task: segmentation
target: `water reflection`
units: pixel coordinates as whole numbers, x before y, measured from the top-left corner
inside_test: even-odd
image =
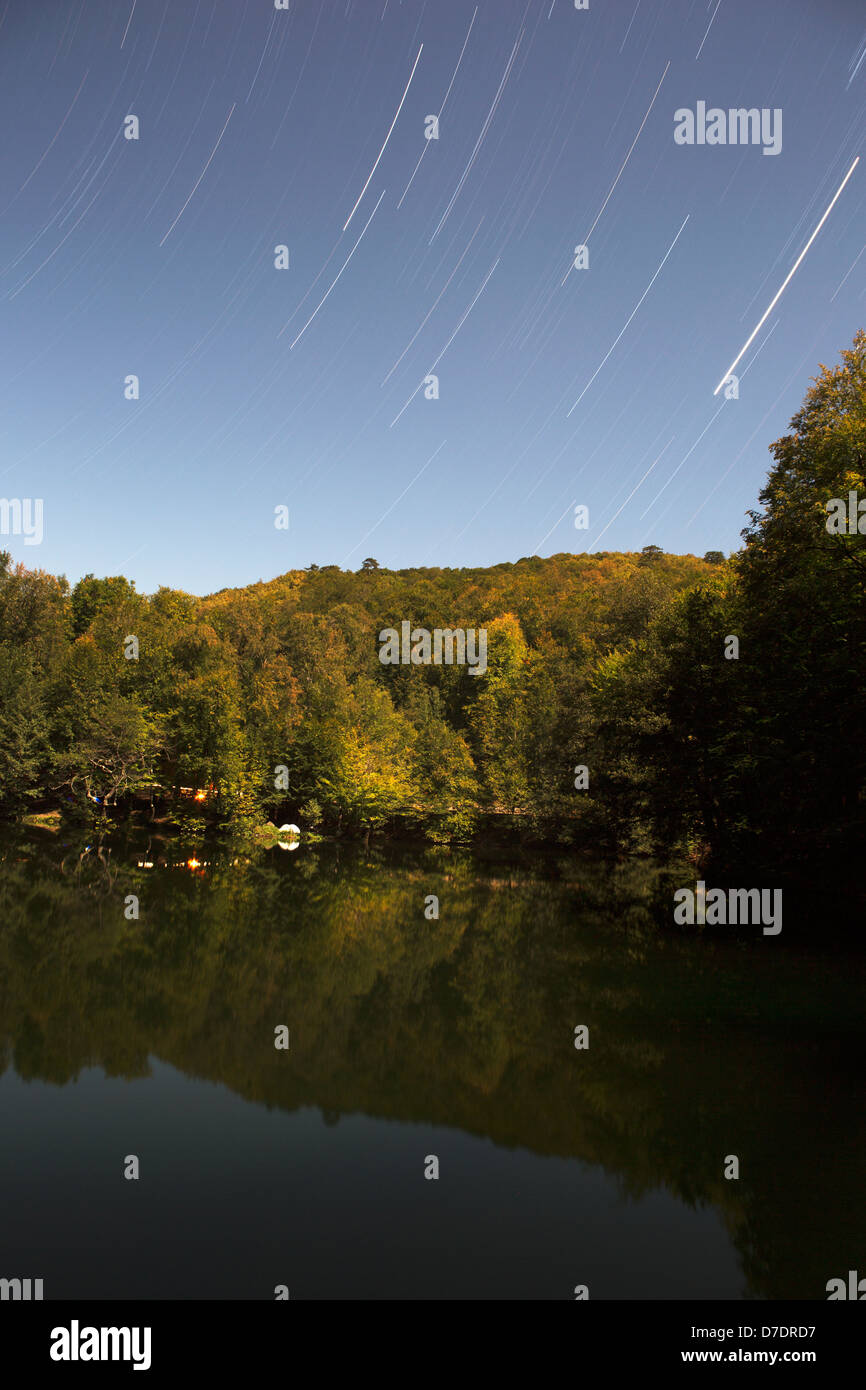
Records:
[[[826,1280],[863,1262],[863,963],[765,942],[704,942],[659,934],[649,911],[660,875],[651,863],[487,862],[439,850],[255,852],[173,841],[81,846],[47,836],[4,843],[0,897],[0,1098],[6,1117],[0,1163],[3,1274],[40,1256],[59,1296],[270,1297],[277,1281],[294,1285],[293,1297],[569,1297],[576,1282],[589,1282],[591,1297],[825,1297]],[[124,1154],[141,1155],[141,1182],[122,1181]],[[427,1154],[440,1157],[439,1183],[422,1178]],[[723,1178],[728,1154],[740,1157],[740,1181]],[[274,1049],[274,1029],[290,1028],[290,1050]],[[589,1028],[589,1050],[573,1047],[575,1025]],[[439,920],[425,919],[425,898],[439,897]],[[123,915],[128,895],[139,898],[139,920]]]

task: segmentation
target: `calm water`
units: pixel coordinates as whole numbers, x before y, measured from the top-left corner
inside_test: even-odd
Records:
[[[67,836],[35,831],[0,846],[0,1277],[43,1277],[46,1298],[272,1298],[279,1283],[295,1298],[572,1298],[575,1284],[587,1284],[591,1298],[826,1298],[825,1285],[866,1259],[864,961],[781,945],[780,939],[712,943],[658,935],[646,909],[658,888],[655,868],[546,858],[493,862],[438,850],[275,849],[234,864],[229,850],[178,841],[117,843],[101,857]],[[725,1156],[739,1156],[740,1180],[724,1179]],[[140,897],[140,920],[124,919],[124,898]],[[439,896],[440,920],[425,920],[426,895]],[[140,1180],[124,1180],[124,1158],[139,1158]],[[289,1051],[274,1049],[274,1029],[290,1028]],[[574,1049],[577,1024],[589,1026],[589,1050]],[[429,1155],[439,1158],[439,1181],[423,1176]]]

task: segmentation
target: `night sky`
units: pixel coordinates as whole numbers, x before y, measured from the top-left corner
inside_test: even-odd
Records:
[[[15,560],[69,576],[126,573],[146,593],[163,583],[203,593],[318,563],[356,569],[369,554],[386,567],[483,565],[582,549],[733,550],[771,461],[767,446],[784,432],[820,362],[832,364],[866,321],[866,159],[856,166],[794,276],[738,364],[739,399],[713,393],[795,263],[864,145],[866,9],[861,0],[595,0],[583,11],[567,0],[289,0],[288,11],[259,0],[0,0],[0,495],[45,500],[42,545],[0,535]],[[760,144],[676,144],[674,111],[698,106],[782,110],[782,149],[767,155]],[[574,528],[574,505],[589,507],[589,530]],[[589,267],[572,267],[578,244],[588,245]],[[289,530],[274,527],[278,505],[289,507]],[[140,379],[139,400],[124,397],[130,375]],[[288,247],[288,269],[275,268],[276,246]],[[437,114],[439,139],[424,137]]]

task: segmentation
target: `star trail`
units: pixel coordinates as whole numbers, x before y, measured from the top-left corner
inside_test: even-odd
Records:
[[[851,339],[864,320],[864,16],[854,0],[593,1],[580,10],[569,0],[288,0],[146,0],[32,4],[6,0],[0,12],[0,301],[3,307],[0,473],[4,495],[45,500],[40,566],[69,576],[124,571],[145,591],[165,582],[199,592],[352,557],[371,544],[381,565],[487,565],[531,554],[590,549],[733,550],[767,467],[767,449],[799,404],[804,376]],[[675,113],[696,113],[694,143],[677,136]],[[771,150],[763,127],[746,119],[780,112]],[[592,525],[578,534],[569,520],[574,506],[587,505]],[[289,507],[291,528],[274,532],[275,506]],[[718,395],[739,367],[739,394]]]

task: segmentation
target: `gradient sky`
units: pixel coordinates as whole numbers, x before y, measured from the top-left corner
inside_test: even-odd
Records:
[[[739,365],[739,400],[712,394],[787,275],[857,155],[866,153],[866,6],[855,0],[593,0],[585,12],[561,0],[333,0],[201,0],[0,0],[0,496],[45,499],[42,545],[0,536],[16,560],[68,575],[126,573],[146,592],[163,583],[202,593],[317,563],[356,569],[369,554],[387,567],[483,565],[582,549],[734,550],[770,463],[767,446],[784,432],[820,362],[833,363],[866,320],[866,159],[858,165],[796,274]],[[768,157],[759,146],[677,146],[673,112],[695,105],[782,108],[782,152]],[[575,246],[588,240],[590,268],[570,271]],[[424,140],[425,117],[441,112],[439,140]],[[439,376],[438,400],[417,389],[431,369]],[[590,530],[574,529],[573,505],[589,506]],[[140,377],[140,400],[123,398],[127,374]],[[124,139],[126,115],[139,117],[140,139]],[[290,508],[289,531],[273,526],[278,504]],[[276,245],[289,246],[289,269],[274,268]]]

